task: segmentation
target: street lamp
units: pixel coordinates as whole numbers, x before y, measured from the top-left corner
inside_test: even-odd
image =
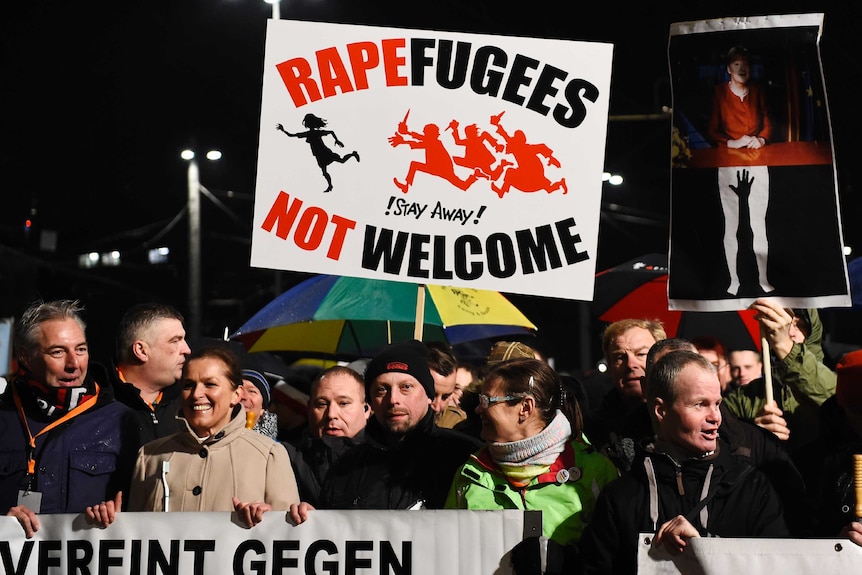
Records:
[[[194,150],[186,149],[181,152],[181,157],[188,162],[187,178],[188,188],[188,197],[187,201],[188,213],[189,248],[188,285],[188,300],[189,314],[187,326],[189,337],[195,338],[200,337],[202,309],[201,296],[201,253],[200,230],[200,187],[199,172]],[[219,160],[222,156],[221,152],[217,150],[207,151],[206,158],[212,161]]]
[[[265,0],[265,2],[272,5],[272,19],[276,20],[280,19],[280,0]]]

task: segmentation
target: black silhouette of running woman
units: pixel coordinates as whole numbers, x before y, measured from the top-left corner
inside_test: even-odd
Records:
[[[283,132],[290,137],[302,138],[306,140],[327,182],[328,186],[324,192],[330,192],[333,188],[331,178],[327,168],[332,162],[344,163],[353,156],[359,162],[360,158],[358,152],[354,151],[342,156],[330,149],[324,142],[324,136],[331,135],[334,139],[334,144],[340,147],[344,146],[333,131],[323,129],[328,121],[308,112],[303,119],[303,126],[308,129],[304,132],[292,133],[285,130],[282,124],[277,124],[276,129]]]

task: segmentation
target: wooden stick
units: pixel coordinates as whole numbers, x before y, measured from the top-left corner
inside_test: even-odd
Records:
[[[768,341],[764,334],[764,329],[761,325],[761,353],[763,365],[763,373],[765,388],[765,398],[767,404],[772,403],[774,399],[771,364],[770,349]]]
[[[414,338],[422,342],[424,321],[425,293],[425,284],[418,284],[416,314],[414,333]]]
[[[855,505],[855,513],[857,521],[862,521],[862,454],[853,454],[854,466]]]

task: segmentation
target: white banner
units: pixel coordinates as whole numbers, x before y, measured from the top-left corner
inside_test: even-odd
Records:
[[[28,541],[15,518],[0,517],[0,564],[4,575],[42,575],[48,573],[151,575],[159,574],[208,575],[275,575],[292,573],[342,575],[366,573],[388,573],[405,575],[512,574],[508,553],[525,535],[525,524],[533,525],[536,513],[509,511],[333,511],[317,510],[306,523],[295,527],[284,512],[269,512],[263,522],[250,529],[237,524],[235,513],[119,513],[114,524],[103,530],[88,523],[84,515],[40,515],[41,529]]]
[[[540,533],[540,512],[440,510],[429,511],[315,511],[303,525],[295,526],[280,512],[269,512],[262,523],[250,529],[241,526],[231,513],[120,513],[113,525],[103,530],[88,523],[84,515],[41,515],[41,529],[29,541],[15,518],[0,516],[0,572],[4,575],[40,575],[48,573],[152,574],[241,575],[390,573],[404,575],[511,575],[510,550],[525,537]],[[693,538],[685,554],[674,557],[651,545],[652,534],[640,534],[638,573],[645,575],[724,575],[728,573],[802,575],[814,573],[855,573],[862,562],[862,548],[845,539],[781,539]]]
[[[782,575],[841,574],[859,573],[862,562],[862,548],[846,539],[773,539],[751,538],[693,538],[683,554],[678,556],[671,556],[661,547],[651,546],[652,534],[640,534],[638,569],[639,575],[718,575],[737,574],[754,575],[778,573]]]
[[[592,300],[599,220],[612,57],[611,44],[278,20],[268,21],[251,260],[256,267],[475,288],[585,300]]]

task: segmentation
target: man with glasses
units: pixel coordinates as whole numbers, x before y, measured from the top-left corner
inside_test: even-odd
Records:
[[[425,344],[415,340],[389,345],[377,354],[368,365],[365,372],[366,395],[373,414],[366,427],[365,442],[347,451],[330,469],[321,490],[319,508],[335,509],[439,509],[443,506],[455,472],[483,443],[476,438],[453,430],[438,427],[434,422],[434,411],[430,408],[435,395],[434,381],[429,370],[429,351]],[[305,521],[312,506],[304,502],[291,507],[291,516],[297,524]]]

